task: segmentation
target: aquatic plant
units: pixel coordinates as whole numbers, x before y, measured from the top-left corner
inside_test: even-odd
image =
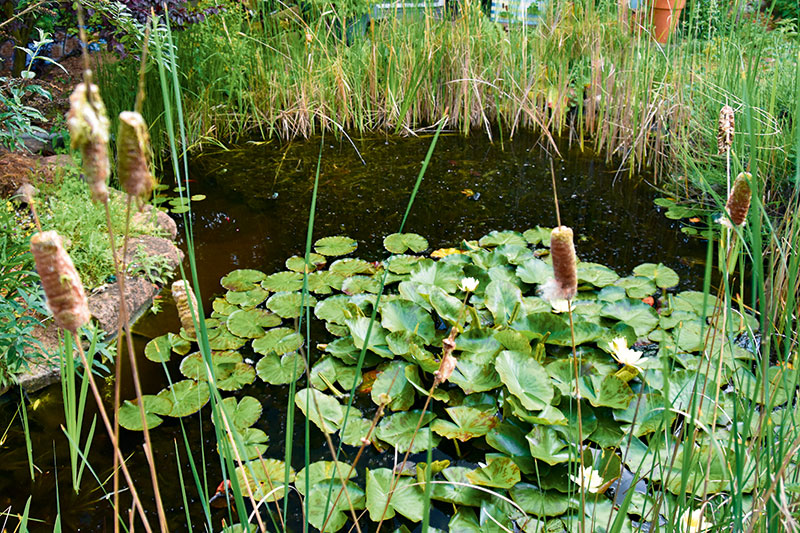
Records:
[[[569,528],[585,513],[600,522],[616,519],[612,498],[593,495],[628,471],[647,483],[642,502],[626,511],[646,521],[661,520],[655,501],[687,493],[700,498],[725,491],[731,479],[728,429],[696,436],[701,451],[712,445],[723,452],[707,466],[702,452],[680,453],[680,460],[666,465],[662,458],[687,415],[705,424],[731,421],[727,405],[736,401],[755,407],[759,400],[740,380],[752,372],[754,355],[741,342],[758,324],[748,313],[721,329],[705,320],[718,304],[714,297],[691,291],[675,292],[679,277],[664,265],[644,264],[627,277],[596,263],[577,262],[573,317],[575,337],[583,362],[576,385],[570,360],[571,328],[536,292],[553,274],[553,238],[548,248],[541,241],[548,231],[537,228],[524,232],[494,232],[437,261],[418,255],[394,254],[377,264],[348,256],[355,248],[351,239],[339,237],[319,239],[314,247],[328,259],[307,266],[308,291],[314,296],[305,300],[328,333],[315,344],[290,325],[302,312],[303,273],[290,270],[269,275],[255,270],[234,270],[220,281],[227,292],[214,300],[212,313],[205,319],[211,351],[210,366],[189,346],[196,341],[186,330],[151,340],[145,352],[148,358],[166,362],[172,352],[185,355],[179,367],[185,378],[145,402],[153,428],[166,418],[196,413],[210,398],[202,382],[212,378],[221,390],[236,390],[258,378],[272,387],[299,378],[295,404],[318,429],[346,445],[420,453],[432,445],[448,451],[460,466],[447,466],[432,475],[431,500],[456,504],[450,528],[478,523],[474,511],[490,512],[507,528],[559,520]],[[240,458],[247,462],[235,471],[258,499],[277,500],[284,496],[265,488],[264,483],[280,486],[284,463],[270,454],[273,449],[260,428],[257,390],[251,388],[248,396],[228,399]],[[419,522],[424,486],[404,476],[389,499],[392,471],[342,463],[338,468],[351,472],[347,487],[355,510],[366,509],[376,522],[390,498],[388,519],[395,513]],[[330,460],[305,465],[315,471],[308,486],[301,470],[290,478],[303,496],[319,502],[331,485],[334,497],[341,488]],[[339,531],[351,516],[341,500],[326,517],[315,504],[309,520],[313,527]],[[582,488],[566,481],[579,467],[586,472],[587,507],[582,511],[575,496]],[[133,405],[127,403],[120,419],[127,428],[141,429]],[[346,425],[342,393],[361,383]],[[717,380],[702,369],[705,360],[722,361],[722,374]],[[580,400],[585,441],[577,440],[575,412]],[[432,407],[415,432],[422,402],[431,393]],[[292,370],[307,355],[311,372],[304,376]],[[354,372],[361,349],[367,350],[362,371]],[[388,289],[375,309],[381,278]],[[446,384],[439,371],[455,362]],[[659,310],[641,300],[649,296],[660,300]],[[372,311],[378,311],[370,335],[366,336]],[[637,342],[636,361],[625,353]],[[719,402],[709,401],[709,394],[719,394]],[[620,370],[617,360],[634,372]],[[386,414],[373,419],[377,408]]]

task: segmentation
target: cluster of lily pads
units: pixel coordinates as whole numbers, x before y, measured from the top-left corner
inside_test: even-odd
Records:
[[[733,402],[761,402],[753,369],[754,354],[735,341],[758,326],[752,315],[736,312],[726,322],[710,320],[719,301],[713,296],[693,291],[677,292],[678,274],[662,264],[642,264],[625,277],[596,262],[578,263],[579,294],[570,303],[544,301],[537,289],[554,275],[548,258],[550,229],[536,227],[525,232],[501,231],[424,256],[428,241],[416,234],[392,234],[383,241],[391,256],[375,263],[351,257],[358,244],[346,236],[320,238],[308,259],[296,256],[286,260],[286,271],[269,274],[254,270],[235,270],[220,280],[227,292],[216,299],[207,322],[211,368],[185,330],[151,340],[144,353],[152,361],[168,361],[172,353],[184,356],[179,368],[186,379],[144,400],[148,426],[155,427],[165,418],[195,414],[209,399],[209,371],[218,389],[232,392],[259,379],[271,387],[298,381],[295,405],[318,427],[346,445],[418,453],[452,440],[453,457],[448,461],[404,469],[391,498],[392,469],[350,470],[350,464],[320,461],[289,477],[300,494],[310,499],[308,520],[314,527],[337,532],[350,518],[350,505],[377,521],[400,515],[413,522],[422,520],[426,475],[431,475],[430,499],[451,504],[450,531],[517,531],[562,531],[584,517],[603,530],[615,519],[615,509],[627,495],[627,515],[620,531],[631,531],[635,524],[667,516],[678,495],[702,497],[731,489],[732,474],[731,427]],[[267,434],[253,426],[262,414],[257,397],[224,399],[245,464],[236,470],[240,482],[249,485],[256,500],[276,501],[283,498],[284,462],[261,456],[267,452]],[[442,352],[442,343],[454,326],[457,366],[447,382],[431,389]],[[327,330],[327,338],[309,342],[293,327],[306,305]],[[127,401],[120,411],[120,424],[131,430],[142,429],[138,407]],[[677,429],[691,419],[698,427],[692,446],[676,445]],[[615,481],[635,474],[641,481],[626,494]],[[788,398],[776,366],[770,377],[774,390]],[[346,406],[355,381],[360,409],[351,406],[345,426]],[[348,497],[333,500],[349,472]],[[386,409],[372,432],[372,417],[380,404]],[[664,490],[656,511],[652,486]],[[432,401],[424,416],[421,407],[432,389]],[[738,489],[750,493],[757,482],[753,479]],[[304,377],[304,356],[309,357],[310,376]],[[369,322],[383,285],[374,324]],[[746,438],[752,429],[737,426],[738,434]],[[356,366],[364,350],[363,366]]]

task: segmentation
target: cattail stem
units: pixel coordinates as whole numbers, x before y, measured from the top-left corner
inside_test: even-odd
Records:
[[[581,533],[584,531],[584,521],[585,517],[584,512],[586,501],[585,493],[586,491],[584,479],[583,458],[583,433],[582,422],[581,395],[579,385],[579,364],[576,347],[573,314],[572,305],[568,309],[569,314],[571,339],[573,358],[573,366],[575,381],[575,389],[577,408],[578,432],[578,444],[579,458],[578,458],[581,503],[581,520],[579,524],[579,529]]]
[[[35,200],[32,196],[28,204],[29,208],[31,212],[36,227],[38,232],[42,234],[42,227],[35,206]]]
[[[128,315],[125,297],[125,282],[126,270],[125,257],[129,236],[132,198],[129,194],[127,199],[125,228],[123,250],[120,265],[118,280],[120,295],[120,307],[119,318],[120,324],[125,324],[124,328],[134,387],[141,417],[146,450],[146,456],[150,472],[161,530],[164,533],[168,531],[168,527],[159,488],[152,452],[152,443],[147,425],[141,385],[132,337],[128,324]],[[108,230],[111,234],[111,226]]]
[[[554,167],[552,156],[550,159],[550,164],[551,176],[553,191],[555,207],[557,222],[557,226],[561,226],[561,223],[559,206],[556,183]]]
[[[74,340],[88,380],[100,414],[107,431],[112,442],[113,449],[128,485],[130,491],[134,506],[138,512],[147,533],[152,533],[152,529],[149,522],[138,495],[135,484],[132,479],[118,442],[116,438],[101,396],[81,343],[80,338],[77,332],[73,332]],[[72,358],[72,353],[67,355]]]

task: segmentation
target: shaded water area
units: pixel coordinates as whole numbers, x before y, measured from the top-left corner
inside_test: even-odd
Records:
[[[285,269],[286,258],[304,251],[313,183],[321,144],[320,138],[287,144],[274,141],[246,143],[226,151],[206,151],[190,161],[191,194],[204,194],[206,199],[195,203],[191,220],[201,289],[207,314],[213,297],[224,293],[218,279],[235,268],[254,268],[269,273]],[[476,239],[493,230],[525,230],[538,225],[550,227],[556,224],[549,158],[536,136],[519,135],[512,141],[489,143],[485,137],[441,136],[404,230],[426,236],[432,248],[456,246],[463,239]],[[681,275],[681,289],[701,288],[706,243],[688,238],[652,204],[657,192],[647,184],[647,176],[632,178],[603,163],[599,156],[563,145],[554,165],[562,223],[575,229],[577,254],[583,260],[606,264],[624,276],[642,262],[663,262]],[[321,169],[313,239],[331,235],[348,235],[360,243],[355,255],[373,262],[387,257],[382,238],[397,231],[431,138],[406,139],[371,137],[350,142],[326,139],[322,146]],[[31,494],[32,531],[52,531],[59,498],[63,531],[112,531],[113,515],[91,471],[84,473],[81,493],[72,492],[67,444],[59,425],[64,423],[58,385],[33,396],[28,406],[36,479],[31,483],[24,437],[14,395],[0,398],[0,509],[21,513]],[[205,529],[201,501],[208,496],[196,491],[181,428],[185,430],[204,490],[214,492],[222,477],[207,406],[197,415],[180,420],[168,419],[152,432],[161,490],[173,532]],[[287,387],[270,387],[259,381],[233,394],[256,396],[265,409],[256,427],[269,434],[268,457],[283,458]],[[160,313],[147,315],[136,327],[139,362],[145,393],[156,393],[169,384],[161,367],[140,357],[147,339],[180,327],[174,309],[167,302]],[[149,474],[141,450],[141,434],[122,430],[123,450],[156,524]],[[110,488],[111,447],[99,420],[90,458],[94,474]],[[372,452],[359,463],[359,468],[393,465],[394,454]],[[314,429],[311,439],[311,460],[328,458],[322,437]],[[302,422],[295,435],[294,466],[301,467],[304,456]],[[176,357],[167,367],[172,381],[182,379]],[[185,484],[192,527],[188,527],[180,484]],[[212,514],[212,528],[219,531],[225,511]],[[131,382],[123,383],[123,400],[135,397]],[[435,519],[449,509],[438,503],[432,526],[446,527]],[[439,454],[452,457],[455,452],[443,442]],[[95,414],[92,397],[88,398],[87,421]],[[299,522],[297,499],[292,498],[293,517]],[[124,491],[121,501],[129,508],[129,495]],[[106,397],[110,402],[112,388],[107,384]],[[324,341],[319,335],[308,344]]]

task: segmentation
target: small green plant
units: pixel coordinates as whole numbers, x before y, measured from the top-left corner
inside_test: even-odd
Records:
[[[138,275],[143,277],[152,283],[162,286],[166,285],[168,279],[172,277],[174,273],[169,261],[166,257],[161,255],[148,253],[144,246],[139,244],[136,249],[133,260],[128,266],[128,273],[131,275]]]
[[[33,270],[33,261],[28,249],[26,238],[18,238],[11,229],[17,224],[13,205],[9,200],[0,209],[0,388],[13,383],[13,376],[26,368],[31,357],[43,348],[33,336],[33,328],[39,321],[35,313],[45,311],[41,290],[38,284],[38,276]]]
[[[20,72],[21,79],[4,77],[0,78],[0,144],[10,149],[21,149],[25,147],[23,136],[40,135],[48,134],[44,129],[34,124],[36,122],[45,122],[45,117],[38,109],[26,103],[30,95],[38,95],[49,101],[52,97],[49,91],[39,85],[28,83],[35,77],[35,73],[32,69],[36,61],[41,61],[55,65],[65,71],[64,67],[50,58],[40,54],[43,48],[54,41],[43,31],[39,29],[39,39],[33,42],[33,48],[21,47],[15,47],[27,55],[29,59],[28,68]]]

